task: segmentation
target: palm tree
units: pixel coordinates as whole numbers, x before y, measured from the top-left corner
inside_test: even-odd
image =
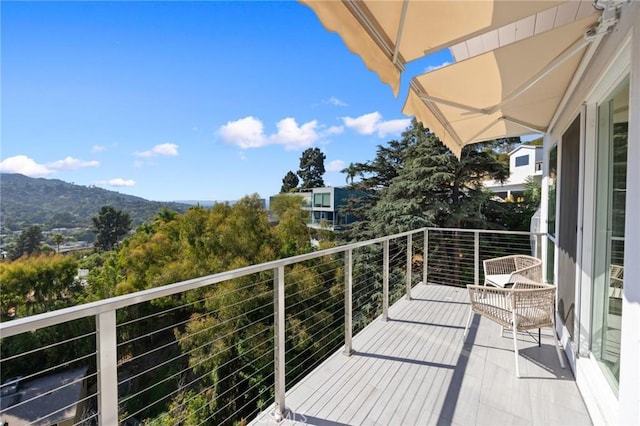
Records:
[[[346,174],[346,183],[350,184],[354,184],[353,183],[354,178],[358,172],[358,170],[354,163],[351,162],[348,167],[344,168],[341,172]]]

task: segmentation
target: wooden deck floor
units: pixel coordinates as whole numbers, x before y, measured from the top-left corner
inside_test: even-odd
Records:
[[[340,425],[504,425],[517,424],[550,425],[586,425],[592,423],[569,368],[561,369],[554,348],[550,330],[543,331],[541,348],[536,344],[537,335],[519,334],[521,379],[516,378],[511,333],[507,332],[500,338],[499,326],[476,315],[465,343],[461,340],[469,307],[466,289],[445,286],[420,284],[414,288],[412,301],[401,300],[389,309],[389,321],[376,320],[352,340],[355,353],[350,357],[336,353],[286,393],[286,404],[290,412],[289,419],[279,424]],[[276,424],[269,416],[270,407],[252,422],[256,425]]]

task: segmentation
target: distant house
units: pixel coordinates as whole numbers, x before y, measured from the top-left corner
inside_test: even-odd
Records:
[[[303,210],[310,211],[310,220],[308,226],[315,228],[323,229],[338,230],[355,221],[355,217],[347,214],[342,211],[350,199],[354,199],[362,195],[357,191],[341,187],[320,187],[306,190],[290,194],[303,197]]]
[[[485,182],[485,187],[497,194],[500,198],[505,199],[513,197],[515,199],[523,196],[527,179],[531,176],[540,183],[542,178],[543,150],[542,146],[522,145],[509,152],[509,166],[510,174],[509,179],[503,182],[495,181],[491,181]]]
[[[86,405],[87,387],[86,375],[88,370],[86,366],[25,380],[14,379],[11,383],[2,384],[0,424],[7,424],[11,426],[24,424],[70,426],[76,424],[81,424]]]

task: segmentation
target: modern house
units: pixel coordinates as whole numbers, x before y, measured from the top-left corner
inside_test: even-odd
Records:
[[[348,203],[349,199],[357,198],[359,194],[355,191],[339,187],[322,187],[311,189],[311,198],[309,208],[304,208],[309,210],[311,214],[311,218],[310,227],[323,228],[334,230],[338,230],[351,223],[356,219],[352,216],[341,211]]]
[[[543,133],[541,233],[422,228],[219,273],[43,314],[0,323],[3,340],[83,318],[95,319],[95,331],[71,339],[97,343],[91,355],[97,368],[89,373],[95,378],[98,424],[111,425],[157,415],[144,410],[169,400],[177,391],[192,391],[203,377],[231,384],[219,389],[211,385],[175,408],[171,422],[186,423],[181,407],[199,403],[208,417],[200,423],[232,424],[244,420],[271,425],[287,419],[312,424],[640,424],[640,220],[640,168],[626,165],[640,163],[640,2],[615,0],[579,1],[305,1],[329,31],[337,31],[346,44],[398,94],[405,63],[449,47],[457,61],[412,79],[403,112],[418,118],[458,156],[466,144],[536,132]],[[506,254],[531,254],[530,237],[539,242],[545,280],[556,285],[556,328],[568,365],[563,369],[556,356],[553,336],[523,334],[516,339],[504,338],[482,318],[473,317],[468,337],[462,340],[469,307],[466,284],[481,283],[481,260]],[[185,354],[171,353],[173,330],[188,328],[184,323],[164,324],[168,312],[196,303],[210,310],[186,321],[202,320],[191,335],[199,363],[220,355],[219,342],[244,332],[225,368],[173,371]],[[152,359],[126,371],[127,358],[118,356],[124,346],[155,337],[158,345],[134,357]],[[309,198],[313,212],[334,213],[340,192],[319,189]],[[208,287],[225,292],[239,291],[244,300],[231,305],[211,303],[198,292]],[[223,312],[234,326],[209,341],[203,337]],[[520,345],[520,363],[526,379],[514,377],[513,344]],[[124,394],[117,392],[124,377],[140,379]],[[420,271],[413,266],[417,254],[423,258]],[[48,351],[46,346],[29,351],[31,356]],[[19,363],[21,354],[0,361]],[[162,383],[172,394],[158,395]],[[233,388],[245,386],[237,397]],[[241,345],[245,357],[236,356]]]
[[[509,168],[510,174],[508,179],[503,182],[495,181],[491,181],[485,182],[484,186],[494,192],[502,199],[517,199],[523,196],[526,187],[527,179],[532,178],[541,184],[543,168],[543,146],[521,145],[508,153],[509,157]]]
[[[292,193],[290,194],[302,197],[303,201],[302,209],[310,212],[310,216],[309,227],[321,229],[339,230],[356,220],[354,216],[344,213],[343,209],[348,203],[350,199],[354,199],[360,196],[359,192],[353,190],[341,187],[319,187]]]

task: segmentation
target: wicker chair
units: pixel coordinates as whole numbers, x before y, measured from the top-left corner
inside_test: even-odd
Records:
[[[498,287],[505,287],[506,283],[514,283],[513,276],[519,275],[537,283],[542,283],[542,262],[540,259],[526,255],[510,255],[501,257],[484,260],[483,263],[485,278],[484,285],[489,284]]]
[[[515,354],[516,376],[520,377],[518,358],[517,332],[546,327],[552,327],[556,350],[562,368],[566,368],[559,347],[555,327],[555,286],[540,284],[521,276],[514,276],[514,288],[499,288],[483,286],[468,285],[471,306],[464,333],[463,340],[467,336],[473,313],[477,313],[501,326],[512,330]]]

